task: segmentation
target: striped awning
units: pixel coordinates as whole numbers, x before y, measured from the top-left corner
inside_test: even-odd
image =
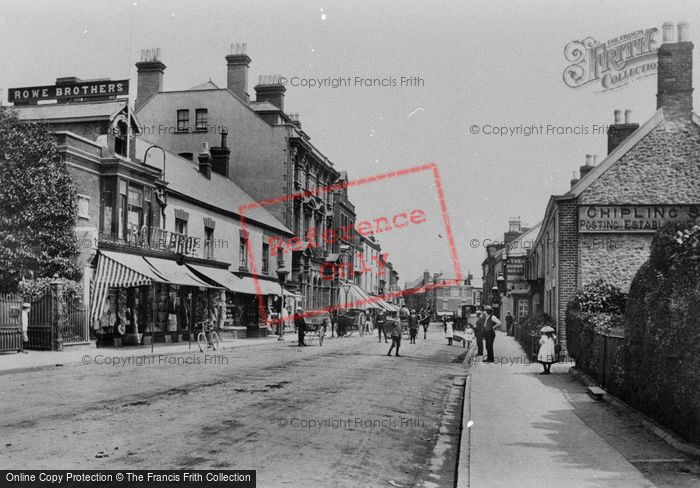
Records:
[[[91,305],[90,318],[93,328],[99,328],[98,322],[103,312],[105,301],[110,287],[134,287],[148,285],[154,280],[160,281],[158,277],[152,273],[140,256],[136,256],[106,251],[99,251],[97,268],[91,285]]]

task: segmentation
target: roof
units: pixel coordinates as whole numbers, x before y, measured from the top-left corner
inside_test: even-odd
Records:
[[[115,118],[118,114],[126,108],[127,104],[127,100],[113,100],[109,101],[81,103],[64,103],[28,105],[16,105],[9,108],[15,111],[20,119],[29,120],[66,119],[89,118],[103,118],[111,120]]]
[[[409,289],[418,287],[423,285],[423,275],[420,276],[420,277],[412,281],[408,282],[406,282],[405,287],[405,289]]]
[[[539,233],[539,229],[543,222],[541,221],[509,242],[505,248],[497,253],[497,255],[501,254],[506,249],[508,257],[515,257],[526,256],[528,250],[534,248],[534,242]]]
[[[189,90],[202,90],[217,89],[221,89],[210,79],[208,81],[190,88]]]
[[[168,190],[183,194],[203,203],[240,216],[239,207],[255,203],[255,199],[249,195],[231,180],[219,174],[212,172],[210,180],[199,172],[197,164],[191,161],[165,150],[165,178],[168,183]],[[267,226],[287,235],[293,235],[293,232],[284,225],[262,206],[255,205],[246,209],[244,213],[246,220]],[[146,151],[153,143],[141,137],[136,137],[136,157],[142,159]],[[159,151],[152,151],[146,164],[157,169],[162,169],[162,157]]]

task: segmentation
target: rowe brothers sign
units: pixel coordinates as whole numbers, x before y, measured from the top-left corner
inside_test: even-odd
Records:
[[[121,80],[78,81],[62,84],[47,86],[12,88],[8,90],[8,101],[15,103],[33,103],[46,100],[57,100],[75,98],[88,98],[114,96],[128,96],[129,80]]]
[[[696,205],[633,205],[611,206],[579,206],[579,232],[586,233],[619,233],[624,232],[653,233],[669,222],[694,222],[700,218],[700,204]]]

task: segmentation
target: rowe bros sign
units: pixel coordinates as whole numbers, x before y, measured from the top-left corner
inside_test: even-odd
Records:
[[[19,103],[33,103],[38,101],[51,100],[57,100],[75,98],[88,98],[112,96],[128,96],[129,80],[121,80],[79,81],[63,84],[47,86],[26,87],[14,88],[9,89],[8,98],[8,102]]]

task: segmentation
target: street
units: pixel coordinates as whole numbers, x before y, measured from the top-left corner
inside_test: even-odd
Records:
[[[138,349],[129,364],[106,365],[111,349],[90,349],[91,364],[75,364],[56,369],[0,375],[2,442],[0,449],[1,468],[64,469],[257,469],[258,486],[375,486],[379,485],[418,486],[425,480],[443,415],[444,403],[455,376],[465,375],[464,348],[447,346],[439,324],[433,324],[425,341],[421,335],[414,346],[403,340],[400,357],[386,357],[389,344],[377,344],[377,335],[326,340],[321,348],[315,340],[307,348],[296,347],[296,335],[286,335],[286,341],[207,354],[197,352],[146,359],[139,367]],[[454,472],[456,452],[440,452],[447,470]],[[459,423],[459,415],[448,422]]]

